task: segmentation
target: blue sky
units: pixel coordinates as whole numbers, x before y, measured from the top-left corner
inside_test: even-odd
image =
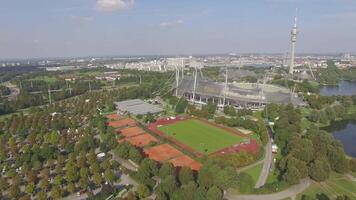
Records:
[[[292,25],[296,7],[298,7],[298,16],[299,36],[297,46],[297,53],[328,53],[347,52],[356,53],[356,0],[0,0],[0,58],[62,57],[79,56],[155,54],[193,54],[216,53],[286,53],[289,49],[290,30]]]

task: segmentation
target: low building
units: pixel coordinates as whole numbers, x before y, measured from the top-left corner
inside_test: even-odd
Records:
[[[127,113],[135,115],[144,115],[149,113],[154,114],[156,114],[161,112],[164,110],[158,105],[156,105],[150,104],[139,99],[133,99],[135,100],[130,100],[118,102],[115,103],[117,110],[118,114],[127,114]]]

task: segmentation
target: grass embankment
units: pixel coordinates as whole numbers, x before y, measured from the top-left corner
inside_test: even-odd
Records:
[[[298,200],[301,200],[303,195],[304,194],[309,196],[315,198],[321,197],[327,195],[330,199],[334,199],[339,195],[347,195],[352,199],[356,199],[356,182],[355,182],[351,180],[347,177],[343,175],[335,173],[332,173],[329,179],[324,182],[318,183],[314,182],[310,187],[300,194],[297,197]]]
[[[232,145],[243,142],[243,138],[239,136],[219,128],[203,122],[193,119],[191,120],[181,121],[176,123],[164,126],[159,127],[159,130],[163,132],[199,152],[204,153],[211,153]]]
[[[263,163],[262,163],[260,164],[259,164],[255,166],[243,171],[244,172],[248,174],[253,178],[254,182],[255,185],[261,173],[263,165]]]

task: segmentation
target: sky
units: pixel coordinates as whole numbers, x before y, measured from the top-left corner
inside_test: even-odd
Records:
[[[287,53],[290,48],[290,33],[297,7],[299,32],[296,53],[356,53],[356,0],[0,0],[0,59],[15,58],[71,57],[80,56],[133,55],[158,55],[237,53]]]

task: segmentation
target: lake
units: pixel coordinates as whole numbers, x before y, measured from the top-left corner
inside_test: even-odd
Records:
[[[346,120],[342,121],[332,122],[331,126],[329,126],[326,130],[332,133],[335,139],[339,140],[343,143],[346,154],[351,156],[356,157],[356,120]]]
[[[348,81],[342,81],[336,86],[325,86],[320,89],[320,95],[325,96],[349,96],[356,95],[356,82]]]

